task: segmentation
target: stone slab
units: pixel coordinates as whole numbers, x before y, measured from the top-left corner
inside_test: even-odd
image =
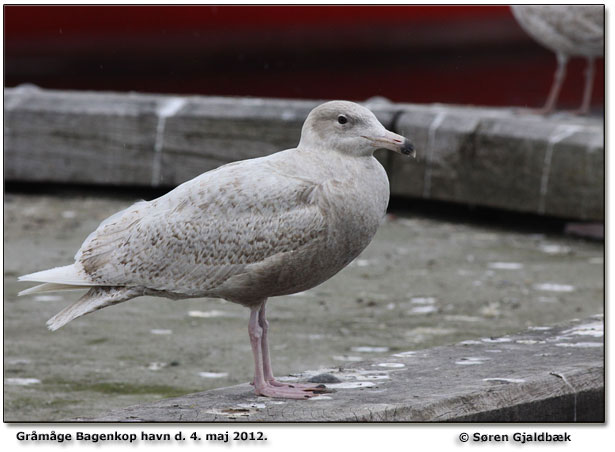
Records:
[[[73,419],[69,421],[108,422],[560,422],[605,422],[604,385],[604,342],[602,314],[593,317],[554,326],[533,328],[514,335],[465,341],[457,344],[419,351],[400,352],[378,360],[370,360],[326,371],[342,382],[326,385],[335,392],[303,401],[265,398],[254,395],[252,387],[247,384],[207,391],[130,407],[87,419]],[[288,381],[305,380],[323,371],[319,369],[288,377]]]

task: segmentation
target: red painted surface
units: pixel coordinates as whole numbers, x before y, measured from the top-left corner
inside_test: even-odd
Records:
[[[271,27],[279,29],[291,29],[297,27],[310,27],[327,25],[359,27],[376,24],[399,26],[422,22],[447,23],[468,19],[490,19],[509,15],[508,7],[499,6],[417,6],[413,7],[401,6],[145,6],[8,6],[5,10],[5,31],[7,39],[19,37],[46,36],[60,31],[88,35],[94,33],[135,33],[195,29],[206,27],[210,29],[259,29]]]
[[[28,82],[50,88],[307,98],[332,98],[363,99],[376,95],[385,96],[395,101],[540,106],[545,100],[555,67],[555,56],[533,41],[520,29],[507,6],[112,6],[5,6],[5,82],[8,87]],[[580,60],[573,60],[559,106],[573,108],[580,104],[584,63]],[[604,64],[599,60],[592,104],[598,109],[604,104]]]

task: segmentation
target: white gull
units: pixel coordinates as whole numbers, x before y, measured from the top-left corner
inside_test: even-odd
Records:
[[[355,259],[370,242],[385,215],[389,197],[389,185],[385,170],[373,156],[374,150],[383,148],[414,156],[412,144],[404,137],[386,130],[368,109],[352,102],[334,101],[317,106],[306,118],[298,147],[267,156],[228,164],[194,178],[156,200],[139,202],[105,220],[88,236],[75,256],[74,264],[21,276],[20,281],[36,281],[45,283],[23,291],[20,295],[45,291],[90,288],[84,296],[49,320],[48,327],[54,331],[74,319],[102,308],[145,295],[160,296],[175,299],[198,297],[222,298],[250,308],[249,333],[255,364],[254,387],[258,395],[303,399],[324,391],[322,386],[281,383],[274,378],[269,355],[265,306],[268,298],[307,290],[327,280]]]

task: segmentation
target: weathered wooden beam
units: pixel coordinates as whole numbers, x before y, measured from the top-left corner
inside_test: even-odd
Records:
[[[325,371],[341,382],[328,385],[335,392],[304,401],[273,399],[255,396],[252,387],[247,384],[207,391],[130,407],[104,414],[93,419],[74,419],[70,421],[139,422],[361,422],[367,421],[395,422],[605,422],[603,316],[599,315],[582,321],[577,320],[558,326],[534,328],[518,334],[496,338],[481,338],[453,345],[418,351],[400,352],[381,359],[355,363],[348,367],[307,372],[288,380],[306,379]]]
[[[232,161],[265,155],[297,145],[303,120],[318,101],[243,98],[167,96],[159,95],[54,91],[26,87],[5,90],[5,181],[159,186],[173,187],[203,172]],[[370,107],[387,127],[412,138],[418,151],[416,162],[389,154],[376,154],[390,174],[392,194],[404,197],[435,199],[585,220],[601,221],[604,217],[604,128],[601,119],[561,115],[550,117],[518,114],[511,110],[437,105],[416,105],[373,102]]]
[[[5,180],[47,182],[107,184],[147,184],[151,182],[152,167],[158,119],[156,109],[160,100],[159,96],[50,91],[29,88],[25,89],[6,89],[5,94],[4,146],[5,150]]]
[[[398,132],[412,136],[417,148],[421,150],[423,158],[413,165],[396,164],[390,167],[391,193],[402,196],[413,195],[419,197],[481,205],[533,213],[590,220],[602,220],[604,215],[604,128],[601,119],[570,116],[546,117],[516,113],[510,110],[436,105],[398,105],[403,111],[396,124]]]
[[[295,147],[298,143],[303,122],[309,112],[319,102],[269,100],[237,98],[188,98],[178,113],[169,118],[166,123],[162,156],[162,170],[159,180],[154,182],[165,185],[175,185],[228,162],[267,155],[285,149]]]

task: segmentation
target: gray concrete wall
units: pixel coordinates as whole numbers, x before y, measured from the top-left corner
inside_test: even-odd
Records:
[[[340,382],[327,385],[333,392],[307,400],[281,400],[255,396],[252,387],[246,384],[182,396],[114,411],[92,419],[71,419],[77,421],[131,422],[385,422],[605,422],[604,385],[604,342],[602,314],[593,317],[551,327],[534,328],[514,335],[465,341],[451,346],[436,347],[428,350],[401,352],[376,360],[370,360],[330,370],[329,374]],[[292,381],[311,379],[317,372],[307,372],[286,379]]]
[[[310,110],[321,102],[249,98],[189,97],[119,93],[53,91],[26,87],[5,90],[5,181],[158,186],[174,186],[227,162],[266,155],[298,144],[302,122]],[[604,217],[604,126],[601,118],[586,118],[564,115],[549,117],[517,113],[511,110],[453,106],[396,104],[375,101],[368,104],[387,128],[411,137],[416,146],[418,158],[415,162],[395,155],[378,155],[390,175],[392,195],[433,199],[585,220],[602,221]]]

